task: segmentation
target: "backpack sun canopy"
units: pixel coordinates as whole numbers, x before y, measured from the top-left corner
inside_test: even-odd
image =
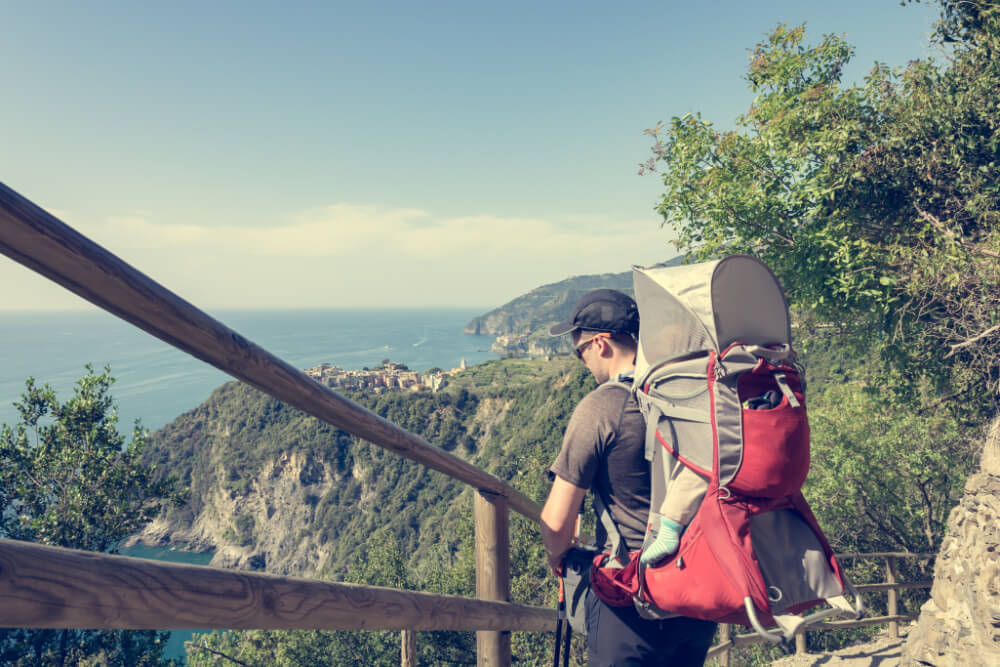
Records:
[[[654,366],[668,360],[713,350],[720,353],[734,342],[756,345],[789,345],[791,338],[787,300],[773,272],[761,261],[748,255],[733,255],[716,261],[676,266],[633,267],[635,295],[641,317],[635,377],[642,378]]]

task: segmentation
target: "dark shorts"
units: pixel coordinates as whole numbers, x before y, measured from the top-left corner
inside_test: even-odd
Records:
[[[654,666],[659,665],[674,667],[699,666],[703,664],[715,632],[716,623],[688,618],[677,618],[655,621],[641,618],[633,607],[610,607],[588,591],[586,600],[587,628],[588,667]]]

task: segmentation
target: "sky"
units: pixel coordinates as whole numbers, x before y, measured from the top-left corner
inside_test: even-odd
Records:
[[[658,2],[306,2],[65,2],[0,0],[0,180],[200,308],[305,308],[496,307],[535,287],[574,275],[621,271],[665,260],[677,254],[655,209],[662,186],[655,175],[638,176],[637,165],[651,155],[646,128],[693,111],[726,130],[753,100],[744,80],[749,51],[776,25],[805,23],[810,43],[829,33],[842,34],[857,49],[846,78],[859,82],[876,60],[894,66],[934,53],[929,41],[937,6],[895,0]],[[0,255],[0,310],[93,309],[79,298]]]

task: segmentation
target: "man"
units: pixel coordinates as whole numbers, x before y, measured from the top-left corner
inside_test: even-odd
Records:
[[[649,510],[650,468],[644,457],[645,423],[630,390],[612,379],[630,382],[635,366],[639,320],[635,302],[624,293],[602,288],[581,297],[569,319],[551,328],[551,335],[572,335],[575,352],[600,385],[579,402],[569,422],[560,452],[550,470],[554,483],[541,514],[542,535],[551,571],[560,577],[564,555],[573,543],[577,513],[588,489],[601,496],[630,553],[641,549]],[[658,621],[642,619],[633,607],[610,607],[588,590],[586,600],[588,663],[590,667],[618,665],[702,665],[714,634],[715,623],[681,617]],[[606,531],[598,524],[597,542],[610,552]]]

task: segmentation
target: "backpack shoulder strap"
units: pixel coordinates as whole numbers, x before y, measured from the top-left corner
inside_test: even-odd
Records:
[[[623,568],[628,563],[630,559],[627,547],[623,538],[617,526],[611,516],[602,493],[595,487],[594,494],[595,498],[594,503],[598,517],[608,536],[611,542],[611,553],[619,562]]]
[[[611,542],[612,554],[623,567],[629,562],[629,553],[624,540],[608,509],[608,502],[599,488],[594,487],[594,504],[597,515]],[[604,385],[619,386],[625,390],[616,427],[616,433],[620,432],[627,404],[632,395],[633,372],[619,374]]]

